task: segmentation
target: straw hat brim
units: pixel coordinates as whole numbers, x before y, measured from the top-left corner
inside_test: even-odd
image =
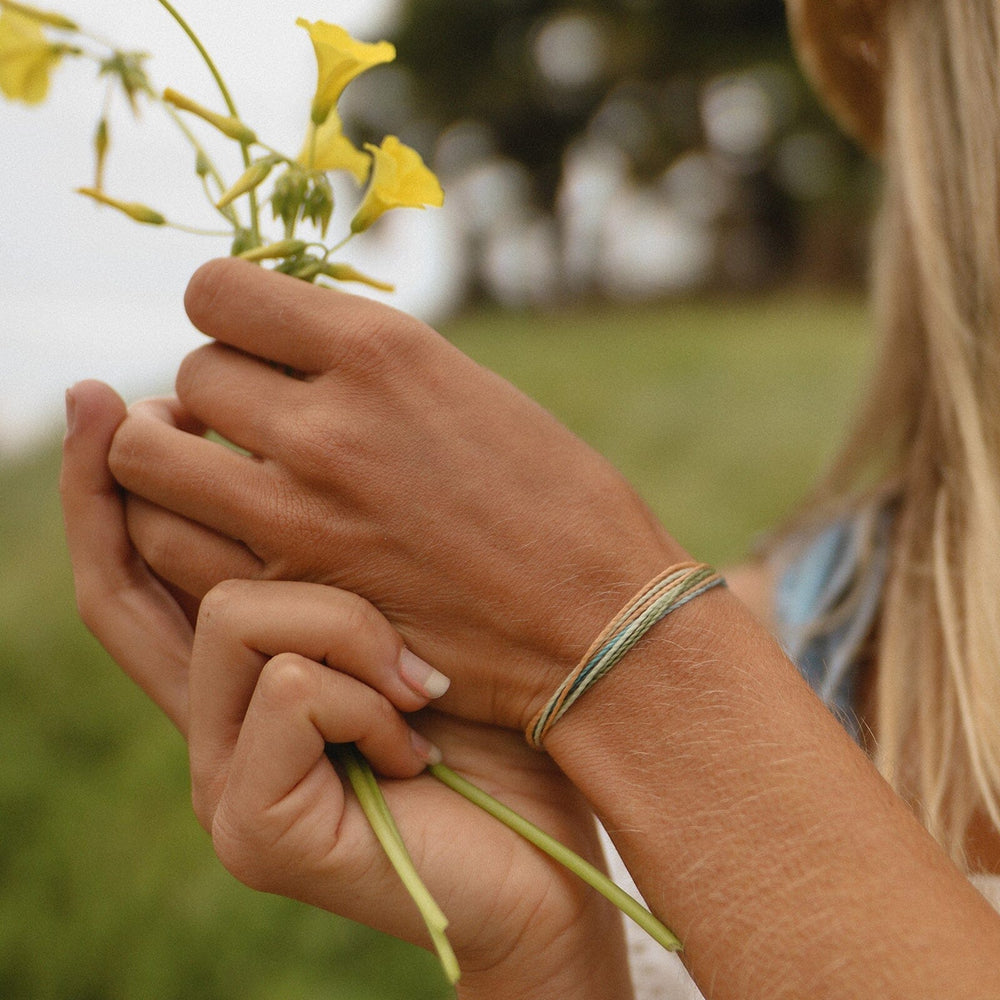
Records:
[[[819,95],[842,128],[870,151],[877,153],[882,147],[884,98],[883,71],[885,56],[885,19],[888,0],[786,0],[790,32],[801,66]]]

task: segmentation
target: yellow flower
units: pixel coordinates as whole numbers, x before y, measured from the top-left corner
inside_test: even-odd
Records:
[[[9,98],[21,100],[28,104],[37,104],[43,101],[48,93],[50,72],[58,63],[63,55],[70,50],[67,46],[50,42],[46,37],[38,21],[5,6],[0,16],[0,91]]]
[[[366,229],[387,210],[399,207],[423,207],[427,205],[439,207],[443,204],[444,194],[437,177],[424,163],[416,151],[400,142],[395,136],[387,136],[380,147],[369,144],[365,146],[374,156],[374,167],[371,181],[364,198],[351,224],[352,232],[357,233]]]
[[[304,168],[322,171],[345,170],[352,174],[359,185],[364,183],[368,176],[371,168],[371,158],[368,154],[357,149],[349,139],[343,134],[341,121],[336,109],[331,109],[324,123],[320,126],[310,123],[305,143],[296,160]]]
[[[342,27],[321,21],[311,23],[302,17],[295,23],[307,30],[313,43],[318,65],[318,82],[311,109],[311,121],[318,126],[323,124],[348,83],[363,72],[378,64],[390,62],[395,58],[395,47],[390,43],[384,41],[372,44],[360,42],[354,39]]]

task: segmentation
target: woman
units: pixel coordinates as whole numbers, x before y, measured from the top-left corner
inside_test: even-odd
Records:
[[[887,180],[875,286],[884,354],[842,458],[771,555],[670,614],[548,732],[534,765],[514,750],[510,729],[523,729],[633,592],[688,557],[605,462],[522,396],[411,319],[366,301],[313,289],[234,261],[211,263],[193,278],[186,301],[192,320],[215,341],[188,356],[178,376],[177,399],[124,407],[102,386],[77,388],[64,479],[68,529],[84,617],[117,658],[191,735],[195,801],[226,862],[260,883],[418,938],[347,877],[370,850],[359,838],[339,861],[330,841],[256,837],[304,777],[327,783],[297,821],[337,800],[321,740],[358,729],[385,774],[412,775],[422,760],[394,712],[415,708],[405,675],[419,661],[452,678],[435,711],[412,721],[458,767],[463,761],[587,852],[594,849],[585,814],[598,815],[651,907],[681,936],[690,975],[708,997],[995,997],[1000,995],[1000,919],[965,875],[1000,872],[1000,626],[996,604],[1000,527],[997,320],[1000,315],[1000,52],[1000,6],[993,0],[795,0],[790,19],[808,70],[843,122],[882,156]],[[451,868],[431,868],[431,880],[473,930],[458,946],[474,972],[464,989],[502,995],[629,995],[605,909],[584,903],[552,872],[514,881],[536,887],[529,917],[494,871],[481,891],[467,880],[477,855],[460,851]],[[339,621],[359,594],[377,611],[362,634],[398,636],[419,660],[387,669],[345,652],[336,657],[312,638],[325,614],[300,615],[295,636],[286,625],[301,601],[282,580],[330,584]],[[331,662],[360,684],[322,726],[313,711],[298,756],[267,733],[290,732],[300,698],[270,700],[267,657],[284,651],[304,655],[315,701]],[[891,785],[789,662],[771,631],[787,634],[808,678],[852,727]],[[405,819],[418,839],[434,829],[431,801],[413,799]],[[262,745],[283,767],[263,792],[250,764]],[[200,436],[207,425],[244,447],[248,456],[225,450]],[[506,918],[475,922],[497,890]],[[269,609],[251,642],[243,624],[256,606]],[[512,873],[533,864],[519,845],[507,847]],[[231,659],[243,680],[228,687],[215,679]],[[263,578],[266,583],[215,586],[228,578]],[[419,779],[392,788],[417,796]],[[188,621],[205,595],[195,636]],[[113,481],[130,492],[123,510]]]

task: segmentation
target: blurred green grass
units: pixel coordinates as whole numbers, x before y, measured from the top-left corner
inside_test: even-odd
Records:
[[[222,871],[189,808],[185,752],[181,739],[115,668],[76,619],[55,491],[59,458],[56,445],[0,467],[0,995],[8,1000],[78,1000],[323,998],[337,1000],[433,1000],[451,995],[430,956],[323,913],[244,889]],[[868,352],[865,310],[853,297],[798,293],[754,301],[694,302],[662,306],[581,308],[541,315],[482,312],[453,322],[443,331],[462,349],[522,387],[618,464],[681,542],[699,557],[723,564],[740,558],[754,537],[784,515],[829,455],[853,400]]]

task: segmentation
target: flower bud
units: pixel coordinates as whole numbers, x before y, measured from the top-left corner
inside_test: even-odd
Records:
[[[230,247],[230,254],[233,256],[239,256],[243,253],[248,251],[259,245],[259,241],[255,236],[251,229],[240,227],[235,230],[234,237]]]
[[[113,198],[94,188],[78,188],[76,192],[85,195],[97,202],[114,208],[140,223],[152,225],[166,225],[166,219],[162,214],[140,203],[123,201]]]
[[[98,190],[103,190],[104,169],[109,142],[109,133],[107,117],[102,115],[97,124],[94,137],[95,159],[95,182],[94,187]]]
[[[148,55],[141,52],[117,51],[100,64],[100,75],[116,78],[120,84],[135,118],[139,116],[138,98],[141,93],[151,97],[153,90],[143,65]]]
[[[163,93],[163,100],[177,108],[192,113],[211,124],[224,134],[244,145],[250,145],[257,141],[255,133],[237,118],[218,114],[179,93],[171,88],[167,88]]]
[[[287,231],[292,231],[307,193],[308,183],[305,172],[293,166],[280,175],[275,182],[270,199],[274,218],[281,218]]]
[[[308,254],[287,259],[276,265],[275,270],[311,283],[322,271],[325,264],[322,260],[312,255]]]
[[[253,190],[266,179],[274,165],[275,157],[269,156],[255,162],[250,165],[241,176],[222,196],[216,203],[216,207],[220,209],[224,208],[230,204],[237,198]]]
[[[300,255],[308,245],[305,241],[296,239],[283,239],[267,245],[254,248],[242,252],[236,255],[245,260],[254,261],[294,257]]]
[[[311,184],[302,209],[303,217],[308,219],[320,228],[321,233],[325,236],[334,208],[334,199],[332,187],[326,176],[317,172],[310,177]]]
[[[321,273],[338,281],[362,283],[379,290],[393,292],[396,287],[365,275],[354,268],[350,265],[341,263],[328,263],[323,266]]]

